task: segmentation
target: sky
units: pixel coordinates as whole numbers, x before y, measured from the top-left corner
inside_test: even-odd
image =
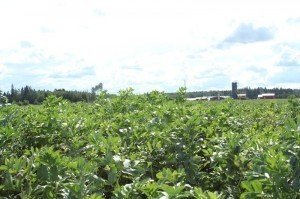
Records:
[[[130,87],[134,89],[136,93],[142,93],[158,90],[168,92],[174,92],[186,84],[188,91],[219,90],[231,90],[231,82],[237,81],[239,88],[249,87],[253,88],[260,87],[272,88],[277,87],[300,89],[300,20],[299,3],[295,0],[262,1],[258,0],[247,1],[241,0],[125,0],[8,0],[0,0],[0,90],[9,91],[12,83],[16,89],[28,85],[35,89],[50,90],[63,88],[69,90],[90,91],[92,87],[102,82],[104,88],[111,94]]]

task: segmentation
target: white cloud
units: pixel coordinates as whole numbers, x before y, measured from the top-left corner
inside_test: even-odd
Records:
[[[288,82],[280,82],[275,77],[284,70],[277,63],[287,63],[298,62],[300,49],[300,25],[297,7],[298,3],[293,0],[270,2],[252,1],[246,2],[231,0],[222,2],[215,0],[204,2],[196,0],[177,1],[165,0],[130,0],[126,1],[116,0],[107,1],[101,0],[68,0],[64,1],[56,0],[49,1],[43,0],[13,0],[0,2],[0,25],[1,29],[0,44],[0,65],[10,67],[12,77],[2,75],[2,85],[9,85],[13,83],[21,86],[25,83],[40,88],[51,89],[64,87],[68,89],[87,90],[100,82],[104,82],[104,88],[113,93],[130,86],[134,88],[139,92],[146,92],[150,89],[166,90],[167,92],[176,91],[185,79],[191,90],[208,90],[212,88],[225,89],[231,88],[230,81],[238,81],[240,86],[264,86],[289,85]],[[221,48],[217,48],[223,41],[232,41],[231,45]],[[26,71],[26,75],[19,74],[18,67]],[[87,71],[93,71],[89,76]],[[298,84],[293,81],[293,86]]]
[[[0,64],[0,79],[3,79],[7,74],[8,76],[9,70],[5,65]]]

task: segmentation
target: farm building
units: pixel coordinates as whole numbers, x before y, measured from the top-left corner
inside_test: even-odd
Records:
[[[207,100],[205,97],[196,97],[194,98],[188,98],[185,100],[190,101],[194,101]]]
[[[231,97],[229,96],[203,96],[203,97],[187,98],[188,101],[210,101],[223,100]]]
[[[258,99],[275,99],[275,93],[266,93],[258,95]]]
[[[208,99],[209,101],[222,100],[229,98],[231,97],[229,96],[209,96]]]
[[[196,97],[194,98],[188,98],[185,100],[190,101],[207,101],[210,99],[207,97]]]
[[[247,95],[245,94],[237,94],[237,99],[244,100],[248,99],[247,98]]]

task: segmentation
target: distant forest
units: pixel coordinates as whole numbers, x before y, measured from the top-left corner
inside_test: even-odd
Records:
[[[20,105],[35,104],[41,104],[48,96],[52,95],[66,99],[72,102],[77,102],[84,101],[88,102],[93,101],[96,99],[96,92],[78,91],[70,91],[63,89],[55,89],[54,91],[44,90],[36,90],[29,86],[22,87],[21,89],[16,89],[12,84],[11,89],[12,90],[3,93],[3,95],[7,97],[9,103],[15,103]],[[91,91],[94,91],[93,87]]]
[[[21,89],[16,89],[12,84],[11,90],[3,93],[8,99],[9,103],[15,103],[20,105],[35,104],[41,104],[47,96],[54,95],[68,100],[71,102],[80,102],[82,101],[87,102],[91,102],[95,100],[97,95],[97,89],[102,89],[101,83],[91,89],[91,92],[87,91],[70,91],[63,89],[55,89],[54,91],[44,90],[36,90],[29,86],[22,87]],[[297,96],[295,97],[300,97],[300,89],[272,88],[274,89],[260,88],[243,88],[238,90],[238,94],[247,94],[247,99],[257,99],[259,94],[268,93],[275,93],[275,98],[279,99],[283,99],[287,98],[292,95]],[[211,96],[218,96],[216,95],[225,96],[232,96],[232,90],[214,90],[212,91],[203,91],[187,92],[187,97],[192,98],[196,97]],[[166,93],[171,98],[176,97],[177,93]],[[114,96],[113,94],[109,96]]]

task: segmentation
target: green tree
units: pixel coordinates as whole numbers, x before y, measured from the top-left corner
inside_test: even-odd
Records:
[[[8,98],[7,97],[3,95],[2,91],[0,89],[0,102],[1,106],[2,106],[8,103]]]
[[[92,93],[98,95],[103,89],[103,85],[104,84],[100,83],[94,87],[92,87]]]

